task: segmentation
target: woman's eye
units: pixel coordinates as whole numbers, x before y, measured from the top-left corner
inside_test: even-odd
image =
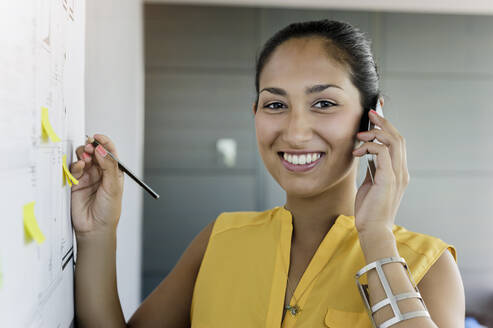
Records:
[[[320,108],[325,108],[329,107],[336,106],[336,104],[326,100],[321,100],[323,101],[318,101],[315,105],[315,107]],[[320,106],[318,106],[316,105],[319,104],[324,104]]]
[[[283,104],[279,102],[274,102],[264,106],[264,108],[275,109],[277,109],[282,108]],[[272,105],[276,105],[277,106],[272,106]]]
[[[333,106],[336,106],[336,104],[332,102],[325,100],[321,100],[323,101],[318,101],[314,106],[317,108],[329,108]],[[264,108],[273,109],[280,109],[286,106],[283,104],[279,102],[274,102],[264,106]]]

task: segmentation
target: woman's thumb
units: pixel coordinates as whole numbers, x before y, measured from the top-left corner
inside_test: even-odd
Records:
[[[96,158],[97,162],[103,171],[103,176],[112,175],[116,175],[116,170],[118,170],[117,162],[113,160],[106,150],[105,150],[103,146],[99,145],[95,148],[95,150]]]

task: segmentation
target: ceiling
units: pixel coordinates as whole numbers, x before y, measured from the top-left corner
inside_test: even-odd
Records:
[[[142,0],[146,3],[163,3],[174,4],[207,5],[240,6],[271,7],[298,8],[309,8],[351,10],[395,12],[440,13],[455,14],[464,14],[493,15],[493,1],[489,0],[470,0],[466,1],[462,0]]]

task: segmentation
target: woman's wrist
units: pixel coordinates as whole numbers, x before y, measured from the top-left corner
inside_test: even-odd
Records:
[[[99,244],[103,244],[108,241],[116,240],[116,229],[99,229],[99,230],[84,232],[75,232],[76,239],[78,248],[80,244],[82,246],[86,245]]]
[[[397,249],[396,240],[392,230],[385,228],[380,228],[364,231],[359,231],[358,234],[359,239],[361,248],[365,257],[367,263],[370,263],[382,258],[397,256],[400,256]]]

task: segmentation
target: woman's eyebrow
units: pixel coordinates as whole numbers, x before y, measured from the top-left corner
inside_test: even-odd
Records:
[[[308,94],[319,92],[320,92],[330,87],[338,88],[342,90],[344,89],[339,86],[334,84],[323,84],[321,85],[314,85],[305,89],[305,93]],[[268,87],[263,89],[259,92],[259,94],[263,91],[267,91],[274,94],[284,96],[288,95],[287,94],[287,93],[284,89],[280,88],[272,87]]]
[[[306,88],[305,92],[308,94],[313,93],[320,92],[330,87],[334,87],[343,90],[343,88],[337,85],[333,84],[324,84],[322,85],[316,85]]]
[[[287,93],[284,89],[273,87],[266,87],[268,88],[263,88],[259,93],[259,94],[264,91],[267,91],[273,94],[284,96],[288,95],[287,94]]]

